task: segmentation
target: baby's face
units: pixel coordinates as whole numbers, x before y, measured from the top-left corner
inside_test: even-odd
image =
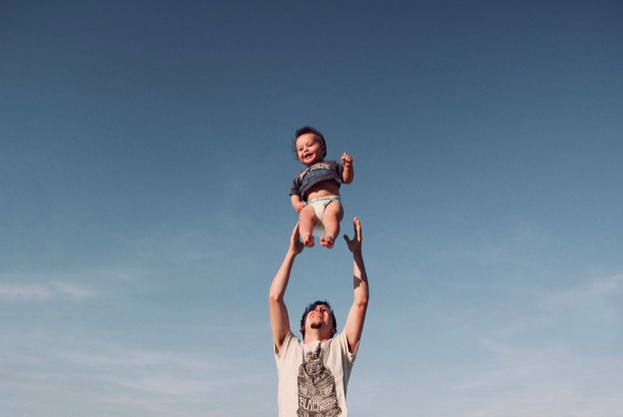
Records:
[[[317,162],[322,161],[324,153],[324,148],[319,137],[312,133],[307,133],[298,137],[296,141],[296,146],[297,156],[300,162],[308,166],[310,166]]]

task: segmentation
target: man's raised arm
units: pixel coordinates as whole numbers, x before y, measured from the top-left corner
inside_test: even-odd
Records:
[[[344,238],[350,251],[353,253],[354,265],[354,270],[353,274],[354,282],[354,299],[346,321],[344,329],[348,342],[350,352],[354,352],[360,340],[362,334],[369,298],[369,291],[367,275],[365,269],[362,253],[362,236],[361,223],[356,216],[353,221],[354,227],[354,236],[352,240],[345,235]]]
[[[284,300],[284,296],[286,291],[295,257],[303,251],[303,246],[301,242],[297,223],[292,233],[288,250],[280,267],[273,279],[270,289],[268,299],[269,305],[271,328],[275,347],[277,354],[281,349],[286,336],[290,331],[290,325],[288,312]]]

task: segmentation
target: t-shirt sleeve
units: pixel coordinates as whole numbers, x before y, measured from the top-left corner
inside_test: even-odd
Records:
[[[352,352],[350,352],[347,338],[346,334],[343,330],[337,337],[340,347],[340,349],[343,353],[343,355],[350,363],[354,363],[355,359],[356,359],[359,346],[359,342]]]
[[[295,195],[301,196],[300,185],[299,176],[298,176],[294,178],[290,187],[289,194],[290,196]]]
[[[277,353],[277,349],[273,341],[273,349],[277,363],[279,363],[281,358],[282,359],[285,355],[285,353],[288,349],[293,340],[297,339],[291,331],[285,336],[281,349]]]
[[[336,161],[330,161],[334,164],[333,168],[338,174],[339,178],[339,182],[342,182],[343,178],[343,175],[344,167],[340,162]]]

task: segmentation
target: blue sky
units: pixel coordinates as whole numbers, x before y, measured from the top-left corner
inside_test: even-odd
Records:
[[[349,387],[349,406],[354,416],[523,417],[615,417],[623,410],[623,7],[619,1],[481,2],[437,1],[230,1],[3,1],[0,12],[0,414],[15,417],[231,417],[276,415],[276,379],[266,301],[268,286],[281,261],[296,217],[286,192],[300,167],[289,148],[294,129],[310,123],[325,133],[330,159],[347,150],[354,158],[355,182],[341,188],[346,212],[342,230],[351,233],[350,218],[360,216],[364,229],[364,253],[371,285],[371,303],[359,355]],[[341,326],[352,298],[352,260],[341,241],[331,252],[320,247],[305,251],[297,261],[286,299],[294,326],[305,304],[320,297],[331,300]]]

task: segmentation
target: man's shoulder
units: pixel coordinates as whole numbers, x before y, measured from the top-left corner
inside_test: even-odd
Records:
[[[281,348],[278,353],[276,351],[275,354],[278,357],[282,357],[289,351],[294,347],[294,348],[298,346],[302,346],[303,342],[291,331],[286,334],[286,335],[282,344]]]

